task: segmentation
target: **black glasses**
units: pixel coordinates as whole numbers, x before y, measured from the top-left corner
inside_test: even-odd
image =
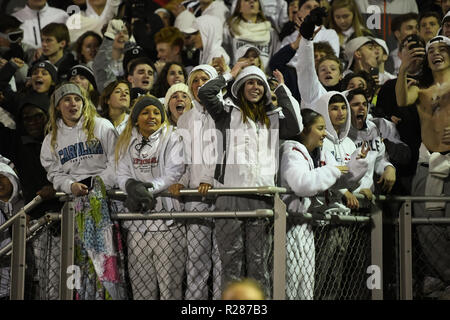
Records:
[[[14,43],[19,42],[22,38],[23,40],[23,30],[18,30],[7,33],[8,34],[2,33],[0,31],[0,37],[6,39],[12,43]]]

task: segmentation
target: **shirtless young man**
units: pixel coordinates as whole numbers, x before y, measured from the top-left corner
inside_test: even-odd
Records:
[[[425,54],[423,48],[412,48],[413,44],[408,44],[409,50],[402,61],[396,86],[396,93],[398,106],[407,106],[416,104],[421,125],[422,144],[419,151],[419,160],[415,176],[412,185],[412,196],[429,196],[450,195],[450,179],[449,175],[450,169],[450,39],[444,36],[438,36],[431,39],[426,46],[426,54],[429,70],[424,69],[423,74],[418,86],[407,81],[406,76],[407,72],[417,60]],[[447,226],[429,225],[424,225],[417,228],[422,248],[429,261],[435,268],[441,279],[446,285],[450,284],[450,240],[448,236]],[[414,202],[414,216],[419,217],[450,217],[450,205],[443,202]]]

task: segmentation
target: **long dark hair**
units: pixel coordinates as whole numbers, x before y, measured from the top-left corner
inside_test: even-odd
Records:
[[[303,129],[297,140],[301,143],[303,143],[305,139],[306,136],[310,133],[311,129],[311,128],[319,117],[323,117],[321,114],[311,109],[306,108],[301,110],[302,121],[303,125]]]
[[[167,62],[161,71],[156,80],[151,91],[152,95],[156,96],[157,97],[165,97],[166,94],[170,86],[167,81],[167,77],[169,70],[172,65],[177,65],[181,67],[184,75],[185,80],[185,84],[188,78],[188,75],[186,71],[184,66],[180,63],[176,62]]]
[[[255,122],[259,122],[264,124],[268,129],[270,125],[270,121],[267,116],[265,107],[267,103],[267,98],[265,93],[263,96],[257,103],[253,103],[249,101],[245,98],[244,91],[245,83],[241,85],[238,91],[238,95],[239,107],[240,107],[244,123],[248,122],[247,118],[249,118]]]

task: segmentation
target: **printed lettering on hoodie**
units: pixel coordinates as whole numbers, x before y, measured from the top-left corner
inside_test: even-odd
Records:
[[[265,44],[261,45],[252,43],[252,47],[253,46],[257,47],[260,51],[262,55],[268,56],[269,54],[269,44]],[[237,40],[236,43],[236,49],[238,49],[242,46],[250,44],[248,42],[242,41]]]
[[[132,159],[134,170],[138,170],[142,173],[149,173],[153,170],[152,169],[157,167],[159,161],[158,157],[153,157],[149,158],[134,158]]]
[[[378,152],[380,151],[380,147],[382,142],[380,138],[378,136],[377,138],[370,140],[365,141],[368,142],[370,151],[374,151]],[[362,145],[364,141],[356,141],[355,144],[358,149]]]
[[[63,165],[69,161],[75,162],[90,158],[95,154],[102,154],[104,153],[102,145],[99,140],[90,140],[92,141],[81,142],[71,145],[67,146],[62,149],[58,150],[58,154],[60,159],[61,165]]]

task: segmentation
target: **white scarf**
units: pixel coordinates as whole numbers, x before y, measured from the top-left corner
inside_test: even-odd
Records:
[[[241,20],[238,24],[234,26],[233,31],[234,37],[237,39],[243,40],[255,43],[261,43],[265,44],[270,42],[271,34],[271,29],[272,29],[271,25],[268,21],[256,23],[251,23]]]

